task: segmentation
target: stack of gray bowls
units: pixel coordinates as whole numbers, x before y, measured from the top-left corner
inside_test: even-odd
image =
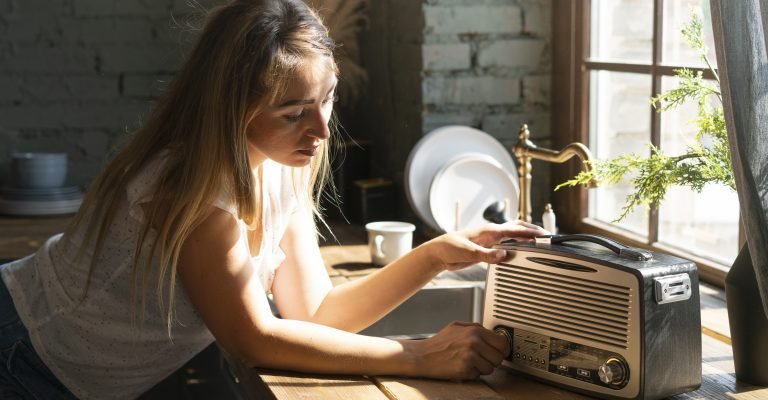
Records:
[[[36,216],[70,214],[77,211],[82,201],[83,194],[78,186],[66,186],[66,182],[68,170],[68,153],[22,152],[16,152],[11,155],[11,184],[0,188],[0,214],[19,216]]]

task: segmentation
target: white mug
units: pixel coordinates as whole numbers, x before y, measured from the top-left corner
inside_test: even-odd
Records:
[[[406,222],[392,221],[379,221],[368,223],[365,227],[368,232],[368,242],[372,263],[376,265],[382,266],[390,263],[406,253],[412,248],[414,225]]]

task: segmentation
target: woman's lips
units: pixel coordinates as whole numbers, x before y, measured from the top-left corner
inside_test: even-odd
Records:
[[[320,145],[298,150],[298,152],[309,157],[315,156],[318,153]]]

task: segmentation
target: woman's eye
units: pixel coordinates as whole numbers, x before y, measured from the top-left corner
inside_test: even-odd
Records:
[[[285,115],[284,118],[289,121],[292,122],[296,122],[302,119],[305,114],[305,110],[303,108],[300,112],[292,114]]]
[[[339,100],[338,96],[334,94],[334,95],[328,98],[323,101],[324,104],[333,103],[337,102]]]

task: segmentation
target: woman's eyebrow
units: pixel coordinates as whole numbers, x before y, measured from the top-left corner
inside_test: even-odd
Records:
[[[278,108],[292,106],[311,104],[315,102],[315,100],[313,99],[292,99],[294,100],[289,100],[282,103],[277,106]]]
[[[277,106],[278,108],[294,106],[311,104],[315,102],[315,99],[291,99],[293,100],[288,100],[282,103]],[[334,84],[328,92],[327,91],[326,97],[332,93],[333,93],[336,88],[337,84]]]

